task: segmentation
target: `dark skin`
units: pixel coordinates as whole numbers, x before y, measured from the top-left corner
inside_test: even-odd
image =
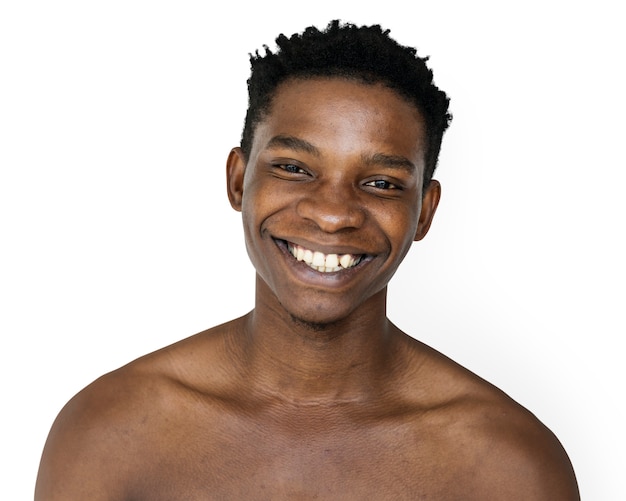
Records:
[[[387,284],[414,241],[425,237],[440,198],[440,184],[434,181],[423,191],[424,124],[419,111],[390,88],[333,78],[289,81],[279,88],[268,116],[257,128],[248,161],[237,147],[231,151],[227,162],[229,200],[242,214],[248,252],[257,271],[255,308],[250,314],[201,333],[138,360],[97,380],[68,403],[53,426],[43,454],[35,500],[270,500],[319,499],[342,500],[579,500],[573,469],[559,441],[535,417],[496,388],[393,326],[385,314]],[[318,270],[297,259],[297,249],[323,252],[329,271]],[[336,255],[345,259],[346,267],[329,266]]]

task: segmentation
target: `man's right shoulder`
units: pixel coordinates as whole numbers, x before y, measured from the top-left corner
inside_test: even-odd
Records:
[[[125,499],[126,475],[134,470],[137,456],[149,446],[150,439],[147,425],[151,415],[159,415],[169,395],[175,395],[175,384],[163,373],[157,370],[146,370],[143,363],[132,363],[127,366],[100,377],[77,394],[65,405],[55,420],[47,439],[40,465],[35,500],[77,499]]]
[[[168,424],[175,421],[195,402],[201,399],[203,408],[209,411],[212,404],[225,390],[219,371],[212,368],[223,358],[219,353],[221,343],[218,330],[199,334],[136,360],[97,379],[73,397],[60,412],[51,429],[43,452],[36,488],[36,500],[78,499],[107,500],[132,498],[130,488],[149,458],[165,446],[169,439]],[[203,380],[203,387],[197,384]]]

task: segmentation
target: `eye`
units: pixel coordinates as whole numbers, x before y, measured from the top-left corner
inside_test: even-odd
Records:
[[[296,174],[307,174],[307,172],[297,165],[293,164],[285,163],[287,164],[277,164],[276,167],[289,173]]]
[[[301,167],[297,164],[287,162],[283,163],[278,162],[271,165],[275,169],[275,173],[279,175],[291,177],[292,174],[298,177],[303,176],[309,176],[309,172]]]
[[[379,179],[377,180],[370,181],[364,184],[366,185],[364,186],[368,186],[376,188],[376,189],[385,190],[399,189],[399,187],[386,180]]]

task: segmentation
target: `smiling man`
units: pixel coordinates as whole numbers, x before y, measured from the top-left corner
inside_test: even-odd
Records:
[[[530,413],[493,386],[398,329],[386,316],[386,286],[413,243],[426,236],[440,197],[440,184],[432,178],[444,132],[450,120],[447,96],[433,84],[431,73],[413,49],[400,46],[377,26],[359,27],[332,22],[323,32],[311,27],[301,35],[277,38],[279,51],[251,56],[250,100],[241,145],[231,151],[227,161],[228,196],[234,209],[241,211],[247,249],[256,270],[256,307],[246,316],[213,328],[140,359],[97,380],[70,401],[55,422],[44,450],[36,491],[36,500],[348,500],[575,500],[579,498],[572,467],[557,438]]]

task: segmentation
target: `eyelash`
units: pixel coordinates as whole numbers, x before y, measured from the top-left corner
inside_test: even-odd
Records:
[[[383,190],[390,190],[401,189],[396,185],[388,181],[379,179],[380,180],[375,180],[365,183],[365,186],[368,186]],[[382,184],[385,186],[380,186],[380,184]]]
[[[291,174],[308,174],[305,170],[298,166],[299,165],[288,163],[284,163],[286,164],[277,164],[274,166],[282,170]]]

